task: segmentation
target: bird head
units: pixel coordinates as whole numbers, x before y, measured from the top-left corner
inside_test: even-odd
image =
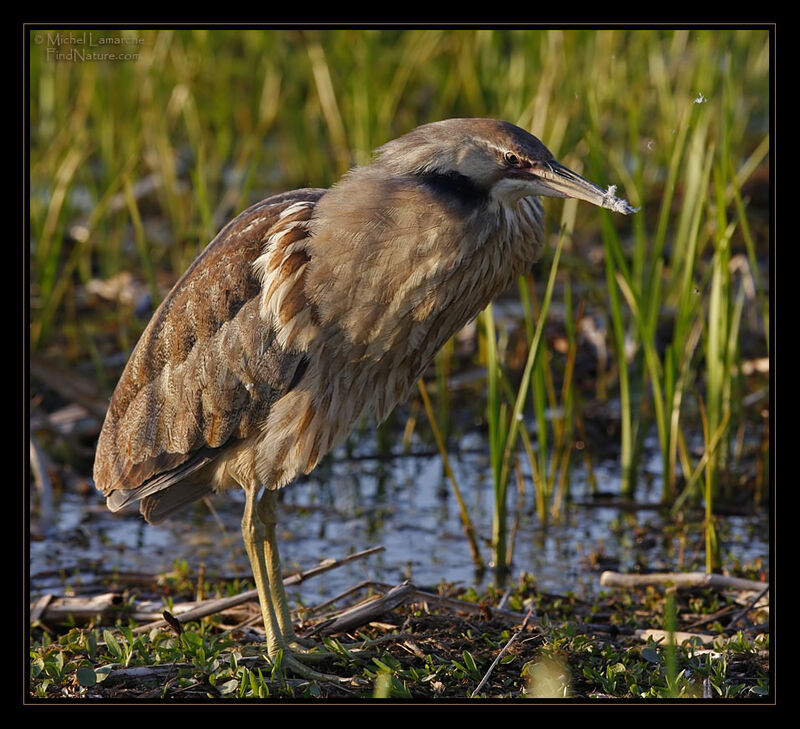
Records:
[[[380,147],[376,152],[375,163],[398,175],[444,175],[461,177],[494,199],[507,204],[528,196],[575,198],[625,214],[636,212],[627,202],[616,197],[614,186],[604,189],[582,177],[557,161],[541,141],[523,129],[507,122],[485,119],[449,119],[420,126],[411,132]]]

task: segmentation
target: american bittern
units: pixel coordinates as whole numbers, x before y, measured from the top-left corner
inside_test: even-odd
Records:
[[[276,195],[250,207],[227,225],[189,268],[157,310],[129,360],[113,396],[97,447],[94,478],[113,512],[138,499],[146,521],[156,523],[192,500],[239,485],[247,495],[241,530],[258,588],[270,658],[282,650],[288,666],[305,675],[315,675],[289,652],[297,643],[284,590],[275,536],[277,492],[300,472],[310,473],[323,455],[343,441],[362,413],[384,418],[406,395],[443,344],[539,258],[543,244],[542,209],[538,196],[573,197],[626,214],[633,211],[627,203],[559,164],[539,140],[513,124],[485,119],[453,119],[424,125],[378,149],[371,164],[350,170],[332,189],[304,189]]]

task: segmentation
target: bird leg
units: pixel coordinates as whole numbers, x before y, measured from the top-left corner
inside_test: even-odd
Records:
[[[250,561],[258,594],[266,636],[268,656],[273,659],[279,651],[285,648],[285,643],[276,612],[272,601],[269,569],[266,563],[264,545],[268,538],[267,530],[256,511],[256,498],[259,488],[245,488],[246,498],[245,507],[242,522],[242,532],[244,544]]]
[[[265,529],[265,538],[263,544],[264,553],[274,610],[285,645],[302,644],[295,633],[283,582],[283,578],[276,536],[278,490],[265,488],[259,501],[257,509],[258,516]]]
[[[310,668],[297,658],[290,644],[297,644],[283,584],[275,532],[277,492],[266,488],[262,497],[257,501],[258,487],[246,487],[246,499],[242,525],[243,540],[252,568],[260,603],[266,636],[268,658],[274,661],[282,651],[282,664],[294,673],[309,680],[341,682],[348,682],[352,680],[333,675],[323,674]]]

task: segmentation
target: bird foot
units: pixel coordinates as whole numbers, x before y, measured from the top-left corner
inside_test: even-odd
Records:
[[[278,646],[268,646],[266,658],[275,666],[277,671],[311,681],[334,683],[340,685],[360,686],[365,685],[364,680],[354,676],[345,677],[325,672],[316,668],[324,663],[330,663],[338,659],[346,664],[358,663],[364,655],[360,655],[361,644],[345,646],[334,639],[325,637],[319,642],[309,638],[301,638],[293,634],[283,636]],[[263,649],[256,651],[263,655]]]
[[[326,658],[329,658],[331,654],[304,651],[299,654],[290,648],[280,652],[270,659],[273,664],[277,662],[280,670],[306,680],[318,682],[326,682],[340,685],[357,687],[365,685],[364,681],[355,676],[346,677],[322,672],[311,667],[308,663],[313,662],[319,662]]]
[[[352,642],[344,642],[329,636],[322,636],[320,642],[311,638],[294,637],[289,645],[304,657],[304,661],[306,657],[312,660],[320,660],[332,657],[338,657],[349,661],[358,660],[374,653],[370,648],[380,643],[385,642],[386,638],[368,639]]]

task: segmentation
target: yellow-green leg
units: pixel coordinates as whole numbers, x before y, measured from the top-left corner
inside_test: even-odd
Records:
[[[278,491],[270,489],[264,489],[257,508],[259,518],[265,529],[265,538],[263,542],[264,554],[272,599],[278,625],[285,644],[297,644],[298,640],[295,634],[287,597],[285,592],[276,535]]]
[[[271,588],[268,569],[265,563],[263,546],[267,538],[266,530],[256,511],[257,488],[245,489],[246,495],[245,507],[242,522],[242,532],[244,544],[249,558],[258,594],[266,636],[267,650],[270,658],[274,658],[279,650],[284,648],[283,636],[273,604],[271,596]]]
[[[245,488],[246,500],[242,524],[243,538],[255,579],[265,629],[268,655],[272,661],[281,650],[283,654],[283,665],[293,673],[310,680],[343,682],[349,680],[315,671],[304,664],[294,654],[291,644],[297,642],[294,631],[284,588],[276,539],[276,515],[277,493],[266,488],[261,498],[257,502],[258,487]]]

